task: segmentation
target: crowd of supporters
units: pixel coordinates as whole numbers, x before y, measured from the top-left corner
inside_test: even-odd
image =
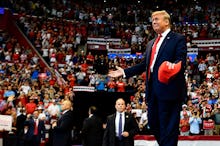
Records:
[[[145,101],[145,74],[133,77],[128,79],[120,78],[115,79],[107,77],[107,72],[117,66],[125,68],[140,62],[141,58],[132,58],[117,57],[112,59],[108,58],[107,54],[97,55],[86,49],[86,41],[87,37],[101,37],[118,38],[122,39],[120,48],[131,48],[132,53],[143,52],[148,41],[154,37],[153,31],[150,25],[150,21],[151,4],[144,5],[139,3],[135,4],[131,3],[115,5],[115,1],[111,4],[107,2],[102,5],[94,4],[90,0],[80,3],[76,3],[69,0],[57,1],[29,1],[23,0],[10,5],[13,11],[18,13],[18,17],[17,21],[18,25],[34,46],[41,56],[36,55],[31,49],[24,48],[19,44],[18,39],[3,31],[0,34],[0,113],[4,115],[11,115],[13,118],[13,132],[20,134],[21,127],[17,123],[17,117],[23,113],[27,116],[32,115],[36,109],[40,112],[39,118],[50,124],[50,121],[60,116],[60,102],[65,99],[74,100],[74,94],[73,90],[74,86],[85,86],[94,87],[97,92],[129,92],[133,93],[127,106],[127,110],[133,113],[136,118],[140,128],[140,133],[148,134],[147,117],[147,101]],[[218,54],[208,53],[204,56],[199,56],[192,60],[188,58],[185,74],[187,85],[187,96],[181,112],[180,135],[196,135],[200,134],[209,135],[220,135],[220,58]],[[162,8],[169,4],[169,10],[172,15],[173,21],[173,29],[187,36],[188,40],[188,47],[192,47],[191,40],[197,38],[220,38],[220,30],[218,2],[214,1],[212,2],[194,1],[194,3],[189,5],[186,1],[177,3],[173,1],[164,1]],[[48,63],[50,67],[58,71],[65,83],[61,79],[57,79],[56,73],[52,72],[46,68],[42,68],[39,62],[41,57]],[[10,1],[3,0],[1,4],[9,4]]]

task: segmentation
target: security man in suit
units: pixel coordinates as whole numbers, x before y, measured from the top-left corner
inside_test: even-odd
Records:
[[[124,99],[120,98],[118,100],[117,98],[115,105],[116,113],[113,114],[108,116],[107,119],[106,128],[104,132],[103,141],[103,145],[101,146],[134,146],[134,137],[138,132],[139,130],[137,122],[136,123],[135,119],[132,114],[128,113],[125,112],[126,106]]]
[[[82,136],[82,145],[85,146],[100,146],[102,145],[103,131],[103,123],[101,119],[97,114],[97,108],[95,106],[91,106],[90,108],[89,106],[89,112],[88,110],[89,117],[84,120],[81,134]]]
[[[56,122],[55,120],[52,124],[52,126],[53,132],[52,130],[53,136],[53,146],[72,146],[72,141],[71,132],[73,128],[73,113],[71,109],[72,109],[72,104],[70,100],[64,100],[61,104],[62,115],[61,116]]]

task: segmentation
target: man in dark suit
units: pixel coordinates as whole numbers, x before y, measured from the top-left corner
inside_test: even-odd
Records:
[[[116,107],[116,113],[113,114],[108,116],[107,119],[106,127],[104,132],[103,141],[103,145],[101,146],[134,146],[134,141],[133,137],[137,134],[139,130],[138,125],[134,118],[132,114],[128,113],[125,112],[126,107],[125,102],[122,98],[120,98],[116,100],[115,109]]]
[[[89,117],[84,120],[82,130],[82,145],[85,146],[100,146],[102,145],[103,131],[103,123],[101,119],[97,116],[97,108],[94,106],[90,106],[89,109],[88,114],[89,112]]]
[[[64,100],[61,104],[62,115],[61,116],[58,120],[53,122],[52,124],[53,134],[53,146],[71,146],[72,144],[71,132],[73,128],[73,113],[71,109],[72,108],[72,104],[71,101],[67,100]]]
[[[142,62],[132,67],[128,68],[124,70],[118,66],[117,70],[109,72],[109,76],[114,77],[124,76],[124,77],[128,78],[146,71],[146,100],[148,104],[148,115],[149,125],[151,130],[155,136],[157,141],[160,146],[177,146],[179,129],[178,127],[180,119],[180,112],[182,103],[186,97],[186,86],[184,74],[185,69],[187,49],[186,44],[186,40],[184,36],[175,32],[171,31],[171,19],[169,14],[165,11],[157,11],[152,13],[152,27],[159,37],[154,39],[150,41],[147,45],[145,56]]]
[[[27,121],[25,121],[24,136],[25,142],[25,146],[40,146],[41,141],[42,142],[45,142],[45,126],[44,121],[43,121],[39,119],[38,120],[38,115],[39,115],[38,111],[34,111],[33,114],[34,115],[28,115]]]
[[[18,138],[17,145],[18,146],[23,146],[24,144],[23,138],[24,132],[24,124],[26,120],[27,116],[24,114],[24,110],[23,107],[20,111],[20,115],[17,116],[16,124],[17,132],[16,133]]]

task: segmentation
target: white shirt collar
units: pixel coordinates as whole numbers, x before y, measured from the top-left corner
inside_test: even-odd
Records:
[[[89,118],[93,116],[93,114],[91,114],[90,113]]]
[[[116,112],[117,116],[118,115],[122,114],[123,117],[125,113],[126,112]]]
[[[170,28],[168,29],[161,34],[163,36],[161,37],[166,37],[166,35],[172,30]]]
[[[70,110],[65,110],[61,113],[64,114],[68,111]]]

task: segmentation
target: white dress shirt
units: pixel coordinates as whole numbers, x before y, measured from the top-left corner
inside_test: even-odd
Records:
[[[119,132],[118,134],[119,128],[119,124],[120,114],[122,114],[122,131],[124,131],[125,118],[125,114],[123,111],[122,113],[116,112],[115,124],[115,128],[116,136],[119,136]]]
[[[153,72],[153,68],[158,54],[160,47],[163,41],[167,35],[171,30],[172,29],[167,29],[166,31],[161,34],[161,37],[158,43],[157,42],[156,51],[154,58],[150,67],[150,71]]]

